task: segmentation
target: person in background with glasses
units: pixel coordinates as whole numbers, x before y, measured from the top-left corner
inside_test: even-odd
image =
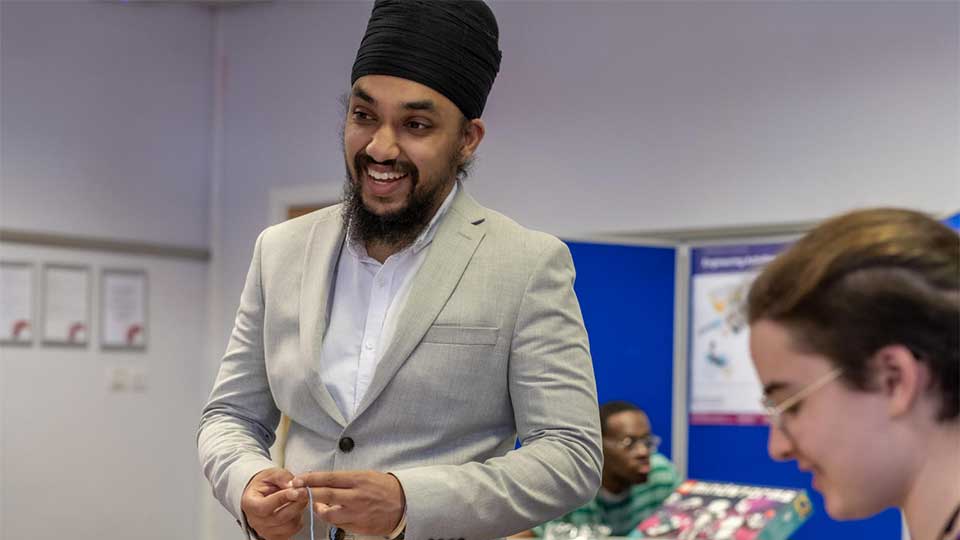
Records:
[[[610,527],[612,536],[625,536],[635,529],[640,522],[651,514],[673,491],[681,481],[674,466],[667,457],[657,452],[661,439],[652,433],[650,422],[646,414],[634,404],[624,401],[612,401],[600,406],[600,416],[604,461],[601,486],[595,498],[587,504],[556,520],[537,527],[523,536],[542,536],[550,523],[562,522],[577,525],[603,525]]]
[[[813,487],[823,494],[827,513],[835,519],[862,519],[894,506],[902,509],[912,540],[960,540],[960,282],[960,238],[953,230],[919,212],[896,209],[873,209],[853,212],[825,221],[770,263],[754,281],[747,301],[751,353],[764,393],[771,426],[767,451],[776,460],[795,460],[800,468],[813,474]]]

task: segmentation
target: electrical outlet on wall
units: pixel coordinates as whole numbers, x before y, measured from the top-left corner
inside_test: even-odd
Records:
[[[132,376],[130,368],[119,366],[114,366],[107,370],[108,389],[112,392],[118,393],[127,391],[130,389],[132,381]]]
[[[146,372],[144,367],[140,366],[131,369],[131,376],[130,387],[133,392],[141,393],[145,392],[147,387],[146,378]]]
[[[143,366],[112,366],[106,370],[107,385],[110,392],[117,393],[129,392],[140,393],[146,392],[147,386],[147,380],[146,371]]]

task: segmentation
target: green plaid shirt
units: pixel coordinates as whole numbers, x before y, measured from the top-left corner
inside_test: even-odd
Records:
[[[613,536],[626,536],[635,529],[640,522],[651,514],[673,491],[681,481],[673,464],[663,454],[655,453],[650,459],[651,469],[647,482],[633,486],[626,497],[618,500],[609,500],[600,493],[589,503],[550,523],[563,522],[579,525],[588,524],[602,524],[611,527]],[[537,536],[543,536],[546,523],[532,529]]]

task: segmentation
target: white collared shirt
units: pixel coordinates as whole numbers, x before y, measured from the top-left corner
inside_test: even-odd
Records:
[[[371,382],[377,366],[388,344],[395,328],[396,320],[404,305],[414,276],[424,261],[441,217],[447,212],[459,188],[457,182],[426,228],[411,245],[387,258],[382,264],[368,255],[365,246],[351,241],[349,231],[343,245],[337,266],[332,298],[330,321],[323,340],[320,357],[320,373],[325,385],[347,421],[353,417]]]

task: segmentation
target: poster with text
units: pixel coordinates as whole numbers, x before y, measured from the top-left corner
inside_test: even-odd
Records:
[[[146,347],[147,277],[145,271],[117,270],[104,270],[102,276],[101,298],[102,332],[102,347],[116,349],[143,349]]]
[[[90,273],[88,267],[60,265],[48,265],[44,267],[43,286],[43,340],[44,344],[75,346],[86,346],[89,338],[90,294]]]
[[[34,274],[33,264],[9,262],[0,262],[0,343],[6,344],[29,345],[33,343],[33,324]]]
[[[691,250],[689,354],[690,390],[689,416],[690,424],[762,424],[766,422],[763,408],[760,403],[762,391],[751,362],[745,304],[750,285],[760,269],[784,248],[786,244],[757,244],[751,245],[701,247]]]

